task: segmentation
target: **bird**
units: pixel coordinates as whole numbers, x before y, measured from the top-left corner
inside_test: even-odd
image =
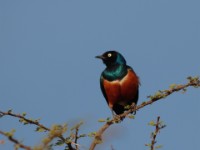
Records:
[[[106,100],[108,105],[112,112],[113,116],[115,115],[119,115],[123,113],[129,108],[125,107],[128,105],[130,106],[134,102],[136,107],[137,104],[139,95],[139,88],[140,82],[139,78],[132,68],[126,64],[126,61],[124,57],[118,52],[114,50],[109,50],[111,51],[107,51],[101,55],[97,56],[96,57],[96,58],[101,59],[106,66],[105,70],[101,73],[100,80],[100,87],[103,95]]]

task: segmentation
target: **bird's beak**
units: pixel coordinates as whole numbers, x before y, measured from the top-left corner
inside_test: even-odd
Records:
[[[102,60],[105,59],[101,54],[100,56],[96,56],[95,58],[102,59]]]

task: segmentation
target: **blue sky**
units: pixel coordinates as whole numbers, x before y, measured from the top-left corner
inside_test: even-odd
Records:
[[[12,108],[15,113],[27,112],[29,118],[41,118],[41,123],[50,126],[57,123],[61,124],[68,123],[70,127],[82,120],[84,124],[81,129],[82,133],[87,133],[98,130],[102,124],[96,121],[101,118],[107,118],[111,113],[101,93],[99,85],[99,77],[105,66],[93,57],[109,50],[116,50],[123,54],[127,61],[128,65],[132,66],[140,78],[141,82],[139,103],[145,101],[147,96],[154,93],[158,90],[167,89],[171,83],[186,83],[186,77],[200,75],[199,63],[200,49],[200,2],[196,0],[139,0],[123,2],[119,0],[101,1],[72,1],[68,0],[54,1],[50,0],[38,1],[17,1],[1,0],[0,6],[0,110],[5,111]],[[110,150],[111,144],[116,150],[127,149],[149,149],[143,145],[150,142],[150,134],[153,128],[147,125],[149,121],[155,120],[158,115],[168,126],[162,130],[157,139],[158,143],[163,145],[163,150],[174,149],[199,149],[200,121],[200,94],[199,89],[189,88],[186,94],[176,93],[163,100],[140,110],[134,120],[127,119],[120,124],[114,125],[105,133],[105,143],[97,147],[97,149]],[[23,126],[15,118],[5,117],[0,119],[0,130],[9,131],[14,128],[16,129],[15,138],[22,140],[27,145],[37,145],[45,135],[33,132],[34,126]],[[87,149],[92,139],[83,139],[78,142]],[[6,141],[5,145],[0,145],[0,149],[12,149],[12,144]],[[0,139],[4,139],[0,134]]]

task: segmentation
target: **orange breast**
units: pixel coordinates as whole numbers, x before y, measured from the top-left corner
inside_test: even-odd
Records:
[[[111,82],[106,80],[105,79],[103,83],[105,90],[106,94],[108,103],[110,108],[112,109],[114,104],[118,103],[119,104],[124,105],[122,106],[128,105],[126,104],[135,97],[138,89],[139,84],[139,80],[137,76],[132,70],[128,70],[128,72],[126,76],[122,79],[120,80],[116,80]]]

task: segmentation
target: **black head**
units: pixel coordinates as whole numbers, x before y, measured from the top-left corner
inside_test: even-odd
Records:
[[[109,51],[105,52],[103,55],[97,56],[95,57],[101,59],[102,59],[103,63],[107,66],[110,66],[118,64],[126,64],[126,61],[122,55],[116,51]]]

